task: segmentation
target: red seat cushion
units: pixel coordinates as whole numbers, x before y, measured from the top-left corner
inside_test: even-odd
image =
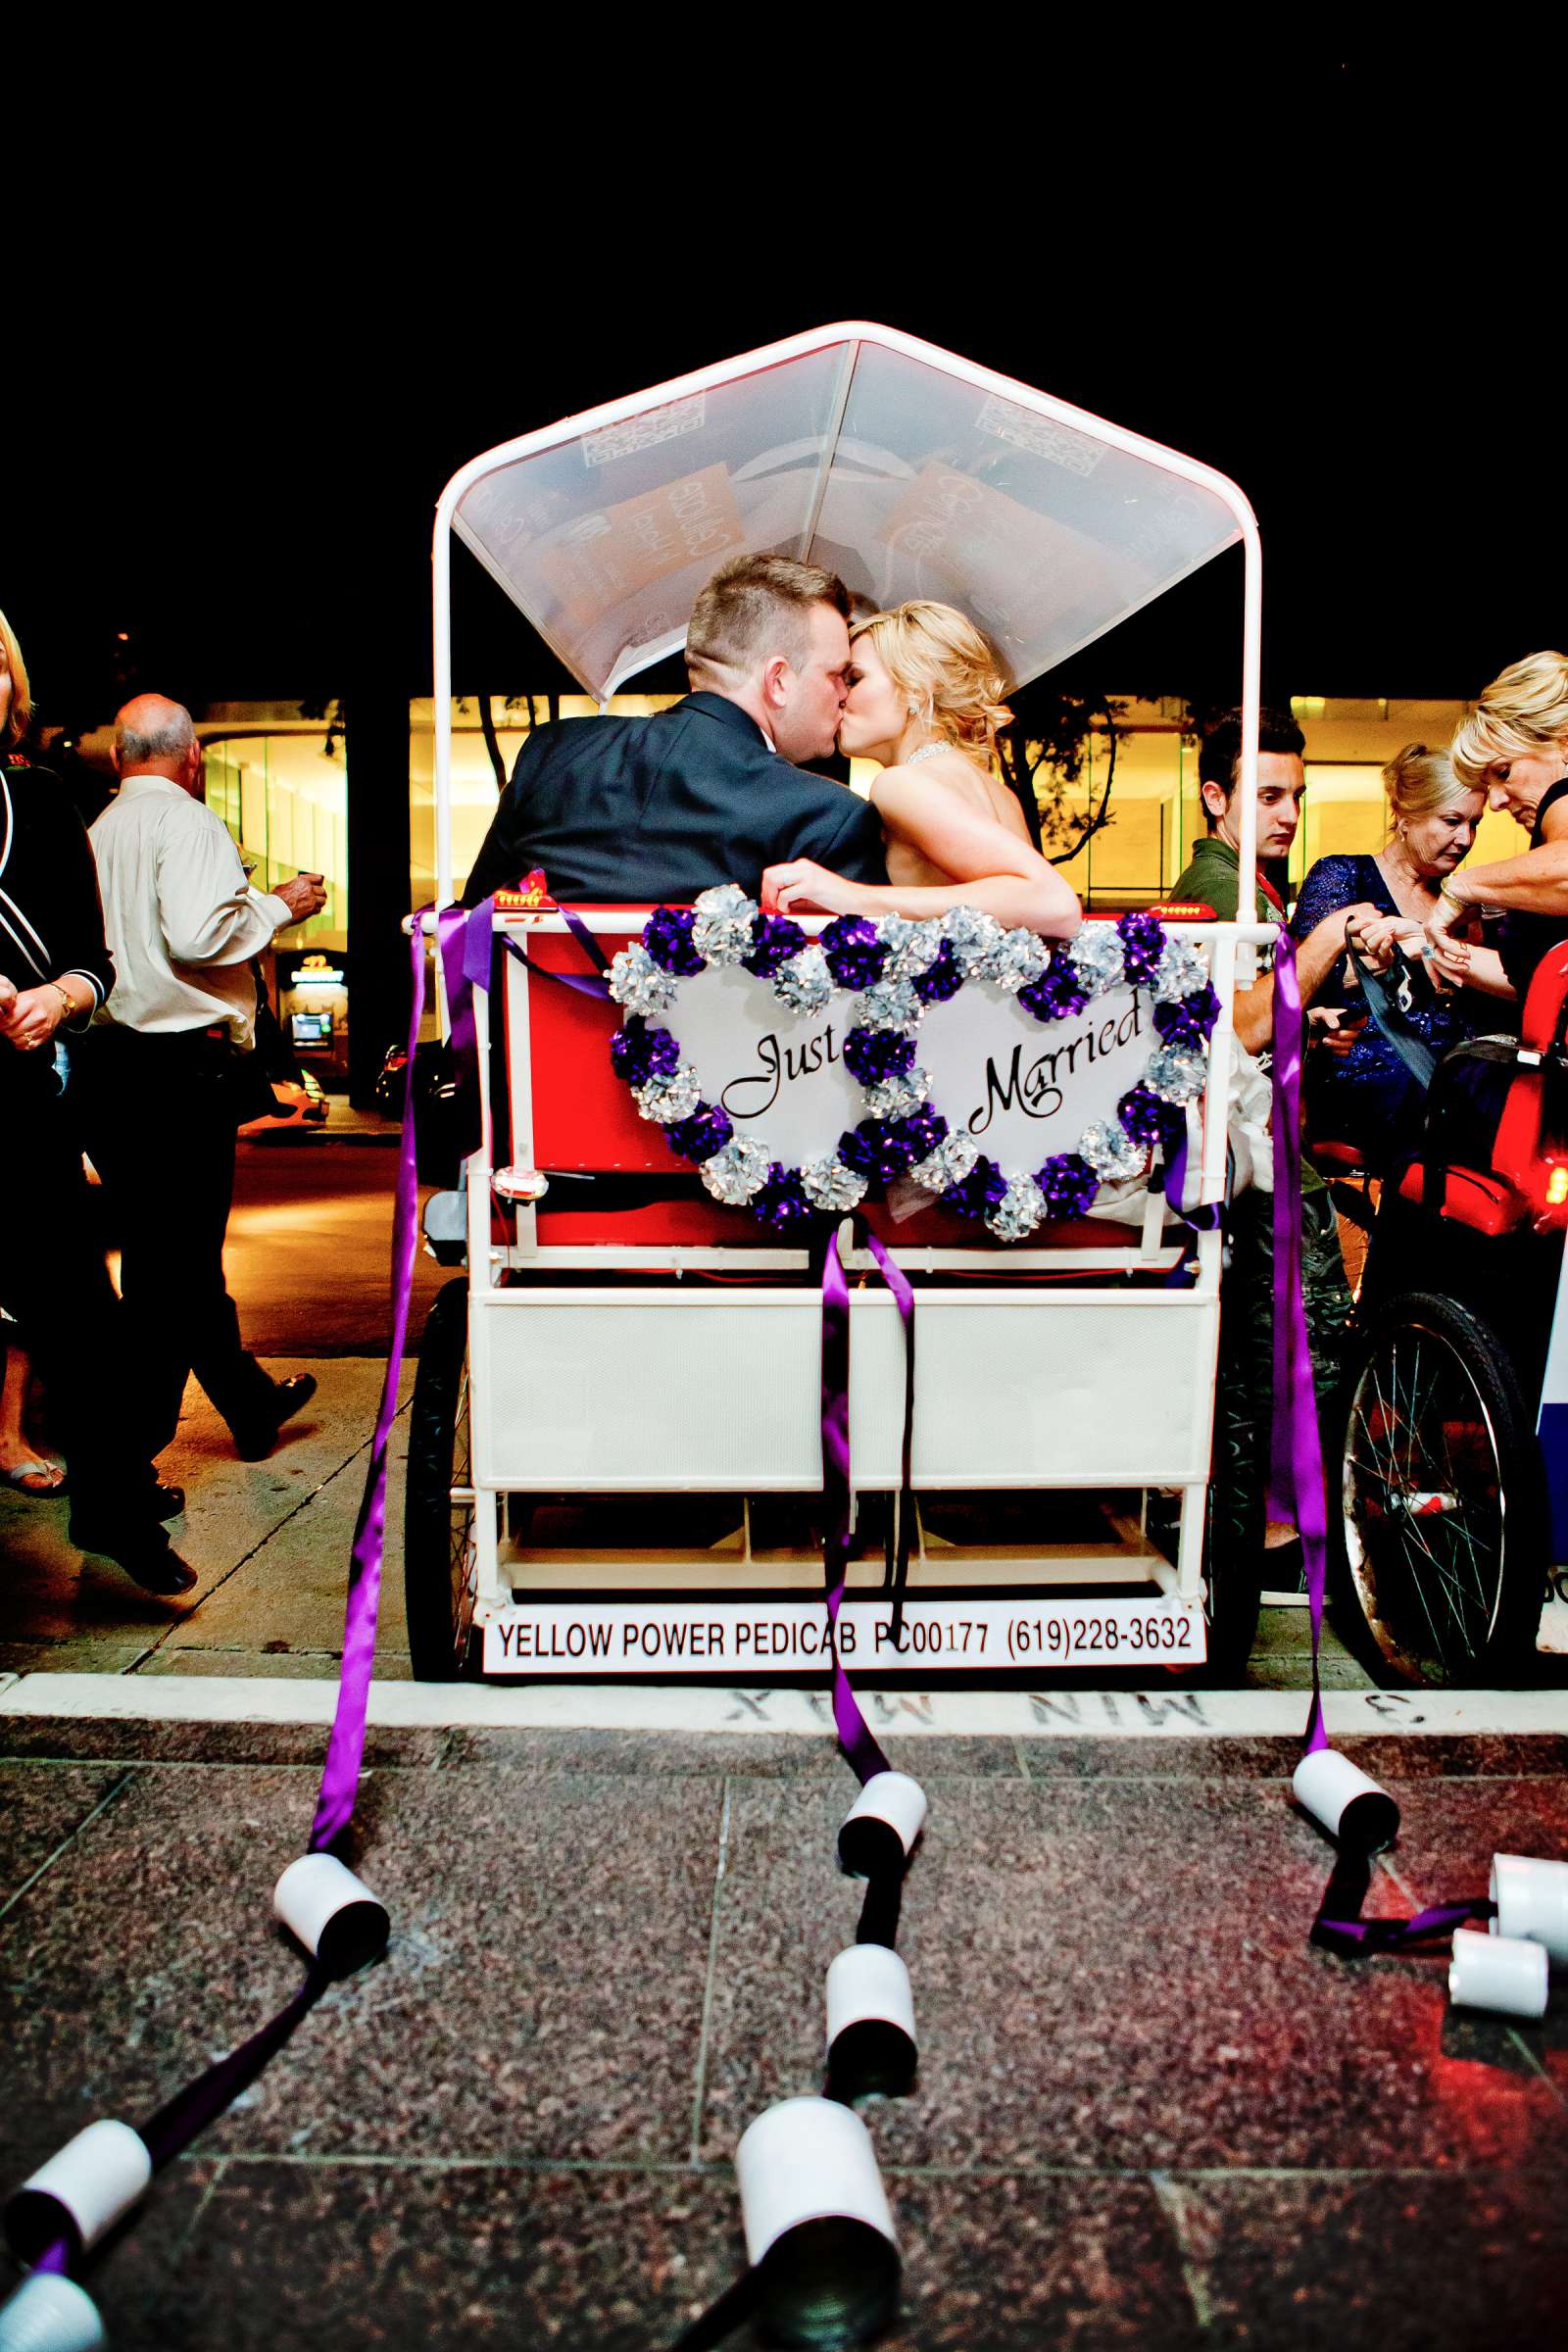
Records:
[[[1322,1169],[1341,1171],[1360,1171],[1363,1165],[1362,1153],[1359,1147],[1348,1143],[1314,1141],[1309,1148],[1311,1159]]]
[[[1462,1168],[1446,1169],[1441,1213],[1484,1235],[1494,1236],[1510,1231],[1527,1219],[1530,1205],[1509,1186],[1495,1176]],[[1407,1168],[1398,1188],[1403,1199],[1419,1204],[1424,1199],[1424,1171],[1419,1162]]]

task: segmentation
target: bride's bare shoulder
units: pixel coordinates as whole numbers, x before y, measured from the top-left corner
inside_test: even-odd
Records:
[[[873,799],[885,790],[895,794],[925,786],[941,786],[961,792],[970,799],[984,800],[985,780],[971,760],[962,753],[955,749],[932,754],[919,760],[893,765],[879,771],[872,785]]]

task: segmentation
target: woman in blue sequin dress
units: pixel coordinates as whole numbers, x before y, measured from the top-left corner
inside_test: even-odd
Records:
[[[1437,905],[1440,883],[1459,865],[1473,844],[1485,798],[1457,781],[1446,755],[1415,743],[1401,751],[1383,772],[1390,808],[1390,839],[1378,855],[1332,856],[1317,860],[1305,877],[1290,928],[1298,943],[1331,922],[1373,967],[1391,969],[1396,979],[1402,1022],[1440,1055],[1467,1038],[1505,1031],[1517,1024],[1512,986],[1480,926],[1456,950],[1453,966],[1464,971],[1463,986],[1435,990],[1420,956],[1424,924]],[[1338,967],[1316,997],[1314,1008],[1332,1015],[1306,1064],[1306,1114],[1309,1139],[1353,1143],[1376,1173],[1413,1148],[1425,1096],[1401,1058],[1366,1017],[1352,973],[1347,964]]]

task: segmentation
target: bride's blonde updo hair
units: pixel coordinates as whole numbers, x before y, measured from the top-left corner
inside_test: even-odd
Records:
[[[1013,716],[1005,702],[1006,680],[996,653],[980,630],[961,612],[946,604],[916,599],[852,626],[852,643],[869,637],[898,688],[908,697],[915,712],[954,747],[989,765],[997,734]]]
[[[1528,656],[1508,667],[1484,690],[1475,710],[1461,721],[1450,748],[1456,776],[1470,789],[1486,789],[1489,768],[1534,753],[1553,749],[1568,732],[1568,662],[1561,653],[1548,651]]]

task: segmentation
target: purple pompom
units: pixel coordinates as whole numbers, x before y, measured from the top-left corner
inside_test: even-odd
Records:
[[[651,916],[644,930],[643,943],[653,960],[671,974],[683,977],[696,976],[706,968],[705,959],[693,945],[692,932],[695,917],[693,911],[659,907]]]
[[[967,1176],[942,1193],[940,1197],[943,1205],[970,1218],[983,1220],[989,1210],[1005,1198],[1006,1180],[997,1162],[981,1154]]]
[[[768,978],[787,960],[807,945],[805,930],[790,918],[759,911],[753,922],[753,949],[742,960],[744,968],[760,977]]]
[[[906,1032],[857,1028],[848,1033],[843,1046],[843,1061],[862,1087],[871,1087],[889,1077],[903,1074],[911,1067],[915,1056],[915,1042]]]
[[[1134,1142],[1147,1147],[1158,1141],[1165,1127],[1169,1106],[1146,1085],[1141,1082],[1118,1101],[1117,1114],[1124,1129]]]
[[[1046,1201],[1048,1215],[1053,1218],[1074,1218],[1086,1215],[1093,1204],[1099,1190],[1099,1178],[1078,1153],[1060,1153],[1053,1156],[1034,1173]]]
[[[1147,912],[1134,910],[1122,915],[1116,926],[1124,951],[1124,975],[1127,985],[1151,985],[1166,945],[1166,936],[1162,925],[1156,917]]]
[[[672,1073],[679,1065],[680,1052],[678,1043],[671,1033],[662,1028],[649,1028],[643,1015],[632,1015],[612,1041],[610,1052],[612,1065],[618,1075],[632,1088],[642,1087],[653,1075]]]
[[[670,1149],[678,1155],[699,1164],[710,1158],[728,1143],[733,1131],[728,1114],[719,1106],[701,1102],[696,1110],[686,1119],[666,1125],[663,1131]]]
[[[894,1120],[865,1119],[839,1139],[838,1155],[842,1162],[872,1184],[884,1184],[907,1170],[914,1160],[925,1157],[947,1135],[947,1122],[938,1114],[924,1108],[906,1118]]]
[[[821,1214],[806,1195],[799,1170],[786,1170],[780,1162],[772,1162],[762,1185],[751,1199],[749,1205],[763,1222],[778,1232],[798,1231]]]
[[[945,1118],[927,1104],[903,1118],[890,1122],[890,1131],[901,1152],[906,1152],[906,1166],[925,1158],[948,1138],[949,1126]]]
[[[912,978],[911,986],[922,1003],[929,1004],[948,1001],[963,986],[963,973],[953,954],[951,943],[944,938],[936,956],[926,969]]]
[[[850,991],[861,991],[882,977],[888,951],[877,938],[874,925],[863,917],[841,916],[822,930],[819,942],[836,984]]]
[[[1156,1004],[1153,1012],[1154,1026],[1167,1044],[1194,1047],[1200,1046],[1208,1037],[1219,1015],[1219,1001],[1212,987],[1206,985],[1193,995],[1168,1004]]]
[[[1089,999],[1070,958],[1058,953],[1043,979],[1018,991],[1016,1001],[1041,1022],[1073,1016],[1082,1011]]]

